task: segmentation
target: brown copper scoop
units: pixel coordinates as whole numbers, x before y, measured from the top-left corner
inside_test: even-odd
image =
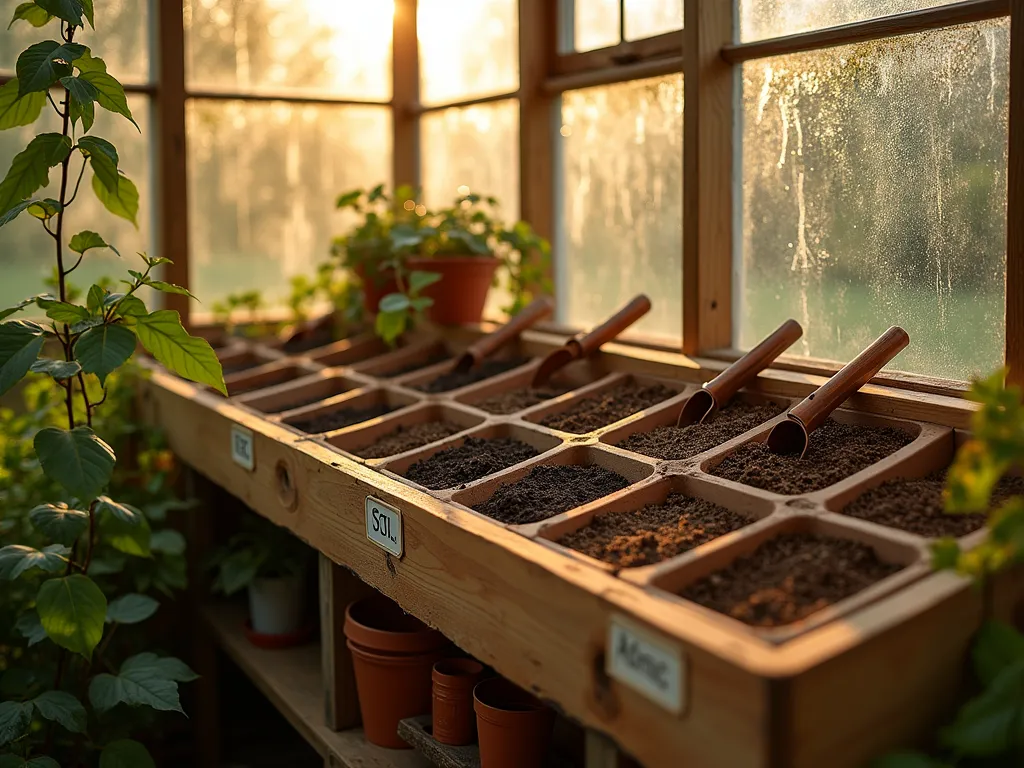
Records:
[[[586,357],[594,353],[604,344],[613,339],[648,312],[652,305],[646,295],[639,294],[601,325],[586,333],[578,334],[567,341],[564,346],[551,352],[541,364],[532,382],[532,387],[539,387],[546,383],[553,374],[573,361]]]
[[[778,329],[691,396],[681,410],[677,423],[681,427],[701,423],[710,417],[723,406],[742,388],[751,382],[781,354],[802,336],[802,327],[794,320],[790,319],[781,325]]]
[[[466,349],[456,362],[453,371],[458,372],[468,371],[492,354],[516,338],[525,330],[541,319],[551,314],[553,310],[553,302],[546,296],[534,301],[497,330],[483,337]]]
[[[766,445],[775,453],[797,455],[802,458],[806,452],[810,434],[826,420],[830,414],[850,396],[866,383],[886,364],[909,344],[910,338],[904,329],[893,326],[825,383],[787,413],[787,419],[778,423],[769,434]]]

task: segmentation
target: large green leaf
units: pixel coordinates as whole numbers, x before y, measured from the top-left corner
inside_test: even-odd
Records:
[[[15,628],[18,633],[28,641],[28,646],[30,647],[46,639],[47,635],[41,624],[38,614],[34,609],[33,609],[19,617],[15,624]]]
[[[1024,636],[1009,625],[990,620],[983,624],[975,638],[972,654],[975,672],[982,684],[988,687],[1002,671],[1016,663],[1024,661]]]
[[[142,514],[138,514],[135,522],[127,522],[122,518],[114,514],[106,513],[100,519],[100,528],[104,542],[120,552],[135,557],[151,557],[151,530],[148,522]]]
[[[111,246],[98,234],[89,230],[83,230],[72,237],[69,244],[69,248],[74,252],[82,254],[89,250],[99,248],[110,248],[116,253],[118,252]]]
[[[40,358],[33,363],[30,370],[35,373],[39,373],[51,376],[55,381],[64,381],[77,375],[82,370],[80,364],[76,361],[67,361],[54,359]]]
[[[95,195],[110,213],[130,221],[137,227],[137,217],[139,206],[139,193],[133,182],[126,176],[120,173],[116,191],[112,192],[101,182],[98,176],[94,175],[92,181],[92,185]]]
[[[46,92],[34,92],[20,97],[18,93],[18,78],[13,78],[0,88],[0,130],[4,130],[31,124],[38,118],[46,102]]]
[[[86,512],[80,510],[70,509],[65,503],[45,503],[30,510],[29,518],[34,528],[50,539],[60,544],[71,546],[88,526],[89,518]]]
[[[182,661],[174,657],[159,657],[151,652],[142,652],[126,660],[121,669],[121,675],[126,673],[135,674],[137,670],[146,670],[158,675],[177,682],[190,682],[198,679],[199,675],[192,670]]]
[[[124,624],[134,624],[142,622],[153,616],[159,607],[159,602],[150,596],[132,593],[124,595],[109,602],[106,621]]]
[[[0,216],[0,228],[14,220],[23,212],[30,207],[39,201],[28,199],[17,203]]]
[[[102,713],[121,703],[131,706],[148,706],[161,711],[181,711],[177,681],[195,680],[195,675],[181,662],[175,659],[162,659],[151,653],[142,653],[127,659],[122,665],[118,675],[102,674],[95,676],[89,685],[89,698],[94,707]]]
[[[190,336],[182,326],[178,312],[171,310],[160,310],[136,318],[135,330],[142,344],[162,365],[183,378],[214,387],[226,395],[227,391],[223,379],[223,370],[220,362],[209,343],[204,339]]]
[[[87,319],[91,316],[87,308],[48,297],[39,297],[37,301],[38,306],[45,311],[48,317],[60,323],[73,324]]]
[[[45,340],[42,329],[35,324],[22,321],[9,321],[0,324],[0,395],[6,393],[26,375],[42,350]]]
[[[88,427],[77,427],[70,431],[48,426],[38,432],[34,441],[35,451],[44,471],[49,478],[59,483],[72,495],[84,500],[90,500],[97,497],[109,481],[115,464],[114,451]]]
[[[1024,659],[1002,670],[984,691],[961,708],[953,724],[942,731],[941,736],[943,744],[961,755],[973,757],[989,757],[1020,750],[1024,743]]]
[[[109,192],[116,193],[119,180],[118,168],[119,164],[119,158],[116,148],[107,140],[93,136],[83,136],[78,143],[78,148],[88,157],[94,172]]]
[[[96,101],[103,108],[126,117],[138,130],[138,125],[132,116],[123,87],[114,77],[103,71],[80,71],[79,76],[93,86],[97,92]]]
[[[78,99],[72,98],[70,104],[70,116],[73,125],[81,121],[83,133],[88,133],[91,129],[95,121],[95,106],[94,102],[82,103]]]
[[[97,499],[96,510],[98,513],[103,512],[108,512],[121,521],[129,525],[134,526],[142,525],[146,519],[144,514],[136,508],[130,505],[117,502],[107,496],[99,496]]]
[[[183,535],[179,531],[172,529],[162,529],[151,533],[151,551],[173,556],[178,556],[184,554],[186,547],[186,541]]]
[[[163,281],[147,278],[143,281],[145,285],[161,292],[188,296],[193,299],[197,299],[189,290],[181,286]]]
[[[90,82],[74,75],[60,78],[60,82],[67,90],[72,103],[78,105],[72,115],[76,119],[81,118],[83,111],[86,107],[91,106],[98,96],[96,89]]]
[[[0,321],[4,320],[8,317],[20,311],[31,304],[35,303],[40,297],[38,296],[33,296],[20,302],[16,305],[0,310]]]
[[[109,743],[100,754],[99,768],[156,768],[155,762],[144,745],[134,740],[123,739]]]
[[[88,50],[85,46],[75,43],[60,43],[51,40],[37,43],[24,50],[17,60],[16,71],[19,82],[19,95],[35,92],[44,92],[61,78],[72,75],[72,62],[79,58]]]
[[[83,26],[83,12],[84,10],[82,0],[36,0],[37,4],[52,15],[76,26]]]
[[[16,7],[11,21],[8,27],[9,30],[17,20],[24,20],[36,28],[44,26],[54,17],[33,1],[31,2],[23,2]]]
[[[71,138],[55,133],[45,133],[36,136],[23,151],[15,156],[4,179],[0,184],[0,212],[5,213],[49,182],[49,169],[62,163],[71,151]]]
[[[118,324],[104,324],[88,330],[79,338],[74,347],[75,357],[82,366],[83,372],[96,374],[103,386],[108,375],[128,361],[136,349],[136,337],[128,328]]]
[[[42,625],[50,639],[62,647],[89,658],[102,636],[108,602],[99,588],[89,577],[79,574],[69,576],[48,580],[41,585],[36,600],[36,607]]]
[[[0,747],[20,738],[28,729],[32,718],[32,704],[8,701],[0,704]]]
[[[66,557],[70,551],[67,547],[60,544],[47,545],[41,551],[25,545],[10,545],[0,548],[0,580],[14,580],[28,570],[37,569],[50,573],[59,572],[66,567]]]
[[[58,723],[69,731],[76,733],[84,733],[86,728],[87,720],[86,710],[79,700],[67,692],[55,690],[43,692],[31,702],[41,717]]]

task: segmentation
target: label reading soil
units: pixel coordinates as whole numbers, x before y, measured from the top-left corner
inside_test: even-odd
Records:
[[[253,431],[236,424],[231,429],[231,455],[234,462],[248,471],[253,471],[255,467],[254,440]]]
[[[611,677],[634,689],[675,714],[680,714],[684,707],[685,668],[681,649],[657,638],[621,617],[613,615],[609,627],[606,673]]]
[[[402,515],[398,510],[371,496],[367,496],[365,502],[365,511],[366,533],[368,539],[386,551],[397,557],[401,558],[404,552]]]

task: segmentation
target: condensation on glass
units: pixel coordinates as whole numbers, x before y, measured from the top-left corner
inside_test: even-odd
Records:
[[[426,104],[437,104],[517,91],[518,86],[518,3],[514,0],[419,0],[417,17],[421,75],[421,100]]]
[[[1003,360],[1009,21],[998,20],[908,36],[750,62],[743,66],[742,223],[735,305],[739,347],[748,348],[789,316],[803,323],[805,336],[791,351],[802,356],[846,361],[892,324],[905,327],[912,343],[892,364],[894,369],[960,379],[996,368]]]
[[[124,83],[147,83],[152,80],[149,42],[150,4],[149,0],[105,0],[96,3],[95,13],[96,31],[89,26],[76,32],[75,41],[88,46],[94,55],[104,59],[109,72]],[[40,29],[20,20],[0,35],[0,70],[13,73],[18,56],[28,46],[48,39],[60,41],[58,22],[54,20]],[[10,14],[16,3],[4,4],[5,10]],[[3,28],[7,27],[9,16],[3,18]]]
[[[70,284],[84,292],[98,279],[108,276],[115,281],[123,277],[126,268],[139,269],[142,264],[135,253],[151,249],[151,211],[154,199],[150,168],[151,126],[149,99],[131,94],[127,102],[142,133],[124,118],[97,107],[95,124],[89,134],[106,138],[117,147],[120,167],[135,184],[140,194],[139,230],[127,221],[109,213],[96,197],[91,187],[91,171],[86,170],[77,198],[68,209],[63,229],[69,239],[74,233],[87,229],[98,233],[122,254],[122,260],[109,250],[91,250],[69,278]],[[54,247],[52,238],[46,234],[38,220],[24,213],[2,229],[2,278],[0,282],[0,306],[9,306],[28,296],[50,291],[43,282],[52,275]],[[46,107],[41,120],[32,125],[0,132],[0,156],[7,166],[14,155],[23,150],[34,136],[42,132],[61,132],[60,120],[51,108]],[[49,170],[49,184],[35,195],[41,198],[59,198],[61,171],[59,166]],[[81,155],[76,152],[71,160],[68,196],[72,193],[82,162]]]
[[[653,36],[681,29],[683,25],[683,0],[625,0],[625,39],[629,41]]]
[[[654,309],[634,329],[676,343],[682,332],[682,194],[683,76],[668,76],[568,92],[563,95],[561,135],[562,173],[562,210],[556,278],[560,322],[585,328],[599,322],[639,291],[649,294]]]
[[[744,41],[758,40],[861,21],[906,12],[914,11],[948,4],[951,0],[739,0],[740,39]]]
[[[184,0],[184,18],[186,41],[187,85],[194,89],[328,95],[340,98],[385,101],[391,98],[391,52],[394,0]]]
[[[389,177],[391,151],[390,111],[384,107],[297,105],[279,102],[199,101],[190,102],[187,115],[189,146],[188,160],[191,287],[207,306],[233,292],[260,289],[271,306],[287,297],[290,277],[311,273],[315,266],[327,260],[331,239],[352,223],[334,208],[335,196],[351,187],[369,187]]]
[[[499,200],[498,215],[505,223],[512,223],[519,218],[519,118],[517,101],[509,100],[462,108],[455,108],[424,114],[421,125],[421,145],[424,204],[432,208],[452,205],[456,198],[468,193],[495,197]],[[490,292],[485,315],[496,318],[499,308],[508,304],[508,295],[504,288],[505,275],[499,273],[500,287]]]

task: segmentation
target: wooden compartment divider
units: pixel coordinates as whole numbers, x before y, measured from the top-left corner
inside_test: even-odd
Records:
[[[856,766],[890,748],[917,743],[946,715],[958,692],[963,657],[984,610],[983,595],[960,578],[927,567],[927,540],[842,515],[839,508],[858,491],[893,476],[921,476],[952,457],[955,430],[967,428],[973,405],[955,398],[867,385],[836,418],[897,426],[916,436],[909,445],[875,465],[813,495],[778,496],[717,478],[707,472],[721,456],[750,439],[761,439],[771,422],[686,461],[658,461],[616,447],[631,428],[666,423],[690,390],[722,369],[726,363],[611,344],[587,365],[581,388],[522,413],[496,417],[473,407],[475,392],[491,391],[522,376],[520,369],[450,393],[426,395],[409,386],[424,380],[426,369],[395,379],[376,378],[373,358],[352,368],[322,368],[306,375],[349,378],[362,386],[331,398],[332,407],[361,398],[400,398],[407,406],[377,420],[323,435],[301,434],[286,422],[326,406],[316,404],[277,414],[262,414],[245,405],[307,384],[269,382],[271,389],[228,400],[156,369],[139,398],[147,418],[162,425],[180,458],[260,514],[289,529],[321,552],[323,659],[329,725],[348,728],[356,716],[341,624],[344,600],[372,587],[388,596],[466,651],[603,737],[589,736],[596,766],[606,764],[609,742],[648,767],[689,765],[711,768]],[[678,587],[778,529],[818,530],[866,542],[883,558],[906,566],[875,586],[779,632],[760,632],[675,596]],[[597,515],[661,499],[671,490],[704,497],[751,517],[749,525],[661,564],[635,569],[613,569],[560,547],[553,541]],[[471,509],[497,486],[539,464],[593,462],[613,466],[630,481],[627,489],[528,527],[505,526]],[[475,435],[528,437],[541,455],[461,488],[430,491],[403,480],[410,463]],[[583,436],[557,432],[522,416],[567,403],[627,375],[671,383],[678,394],[662,404]],[[462,432],[401,456],[361,461],[346,452],[362,439],[433,414],[456,420]],[[769,368],[743,396],[788,402],[803,397],[821,384],[821,378]],[[399,546],[388,552],[368,538],[365,512],[368,499],[401,515]],[[517,351],[535,359],[562,343],[559,337],[528,331]],[[1024,594],[1020,579],[999,581],[1000,606],[1012,611]],[[445,350],[458,352],[476,335],[462,328],[444,335]],[[313,365],[317,350],[292,359],[279,358],[272,371]]]

